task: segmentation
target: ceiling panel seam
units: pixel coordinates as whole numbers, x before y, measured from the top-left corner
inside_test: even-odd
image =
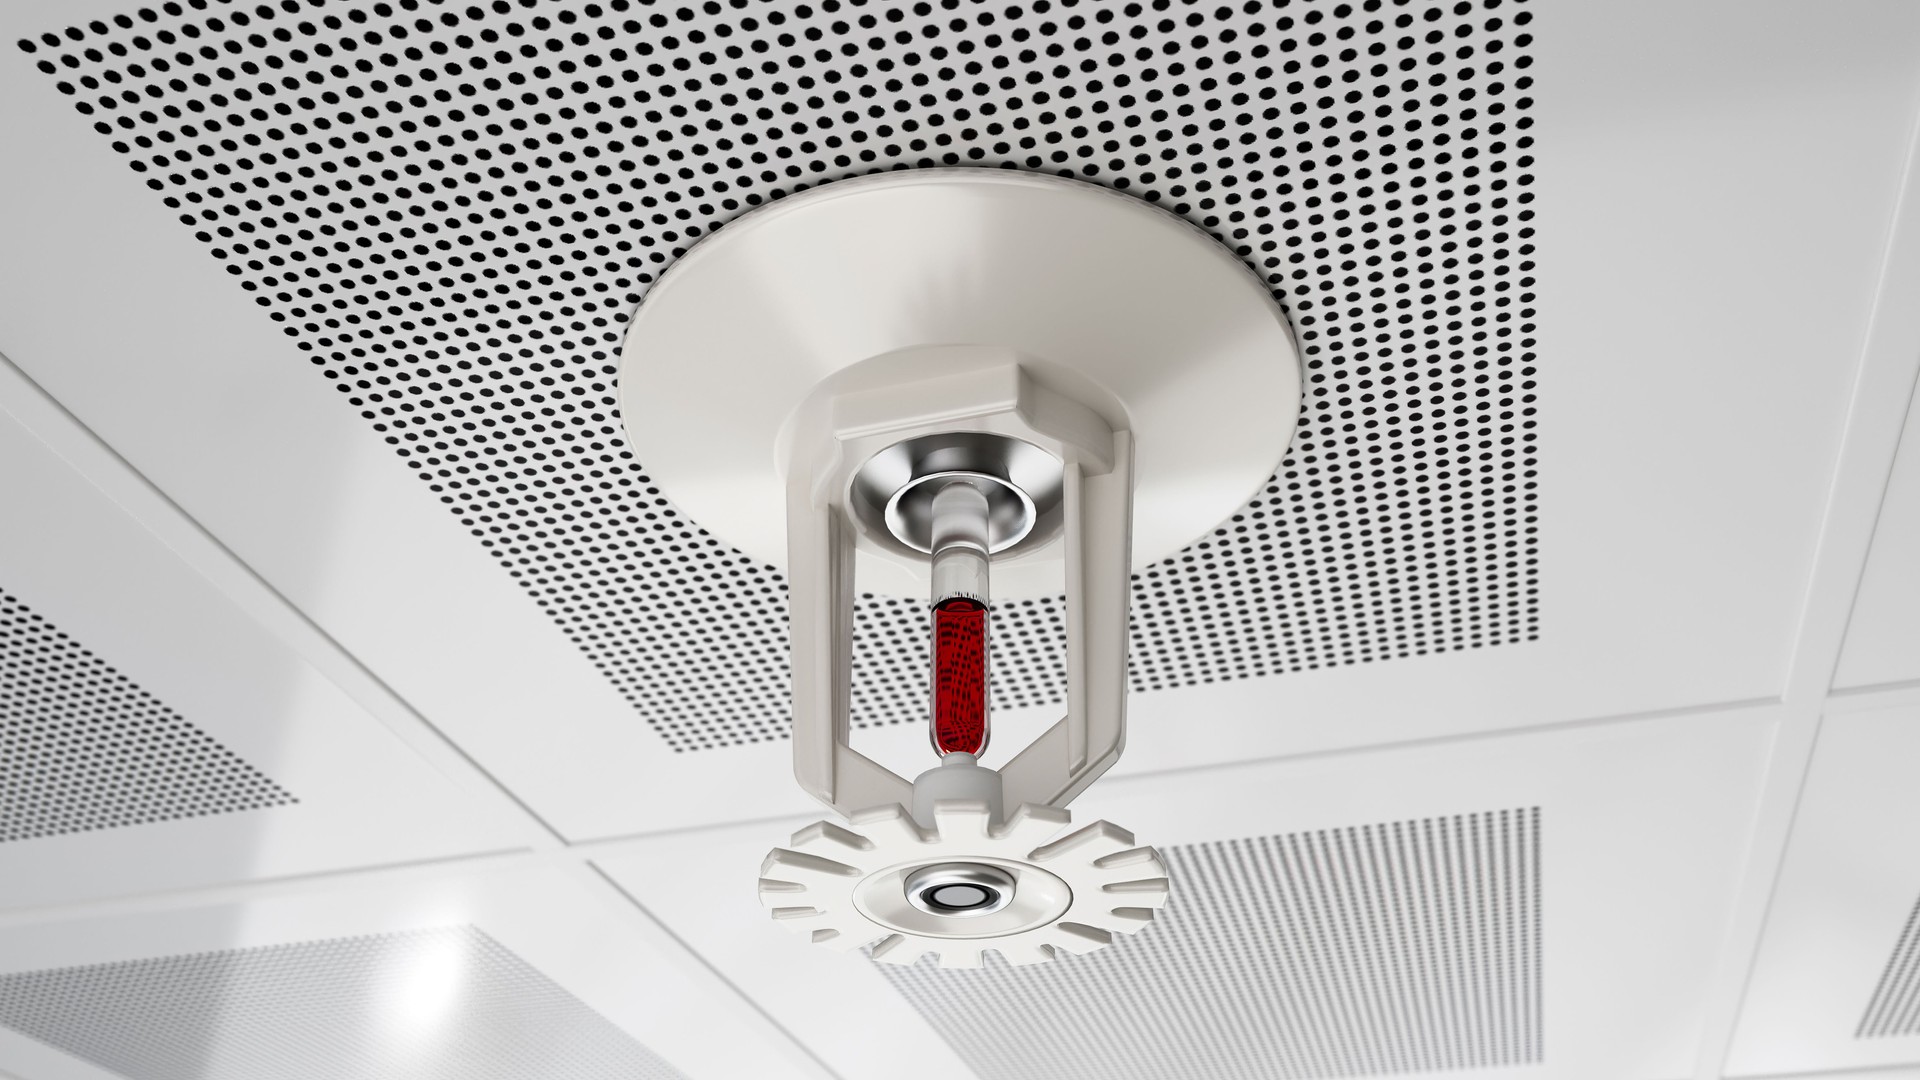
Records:
[[[1719,1080],[1726,1067],[1797,810],[1840,658],[1848,621],[1866,568],[1874,531],[1920,371],[1920,307],[1911,302],[1920,290],[1920,123],[1920,111],[1910,123],[1905,160],[1866,333],[1854,362],[1856,373],[1841,442],[1782,696],[1783,706],[1740,885],[1733,902],[1696,1064],[1695,1080]]]
[[[0,928],[76,918],[90,918],[238,902],[275,896],[321,891],[341,885],[465,875],[475,871],[501,872],[597,861],[643,852],[663,839],[702,834],[722,835],[743,828],[757,827],[775,834],[808,824],[818,815],[801,813],[760,818],[720,821],[575,841],[548,849],[486,852],[425,859],[410,863],[351,868],[294,876],[123,896],[55,907],[0,910]],[[1779,708],[1777,699],[1761,699],[1566,722],[1315,752],[1109,777],[1104,784],[1119,787],[1191,773],[1224,774],[1244,768],[1397,752],[1413,748],[1515,739],[1567,730],[1698,718]],[[1881,702],[1869,694],[1852,707],[1870,707]]]
[[[801,1057],[808,1068],[827,1080],[838,1080],[839,1075],[809,1044],[776,1018],[751,994],[738,985],[701,952],[650,911],[636,896],[598,865],[587,859],[582,859],[575,870],[575,876],[628,911],[630,917],[637,919],[648,937],[665,952],[682,958],[682,962],[697,969],[702,979],[710,982],[725,998],[752,1015],[755,1023],[773,1033]]]
[[[241,610],[264,633],[268,633],[321,672],[410,749],[466,793],[492,805],[505,818],[518,822],[526,843],[535,848],[558,848],[564,838],[513,792],[275,588],[5,356],[0,353],[0,409],[5,412]]]

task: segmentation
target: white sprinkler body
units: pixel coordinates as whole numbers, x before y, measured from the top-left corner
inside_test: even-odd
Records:
[[[1132,570],[1172,554],[1235,512],[1273,473],[1298,417],[1299,368],[1285,319],[1267,288],[1239,259],[1187,223],[1133,199],[1085,183],[997,170],[928,170],[841,181],[752,212],[695,247],[655,284],[629,330],[622,367],[623,413],[637,453],[675,502],[722,537],[787,570],[792,648],[794,772],[802,788],[846,819],[809,825],[762,864],[759,897],[775,919],[822,945],[906,964],[934,954],[944,966],[977,967],[987,949],[1018,965],[1099,948],[1147,924],[1169,895],[1162,857],[1105,821],[1073,829],[1066,805],[1114,763],[1124,747],[1128,610]],[[932,735],[941,763],[910,782],[849,745],[855,576],[864,590],[929,596],[934,621]],[[978,764],[987,742],[988,618],[994,596],[1066,594],[1066,716],[996,771]]]

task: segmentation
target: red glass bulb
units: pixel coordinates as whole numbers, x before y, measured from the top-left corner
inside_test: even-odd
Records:
[[[987,741],[987,609],[982,603],[965,597],[952,597],[933,606],[934,659],[933,664],[933,719],[935,743],[941,754],[961,753],[980,754]]]

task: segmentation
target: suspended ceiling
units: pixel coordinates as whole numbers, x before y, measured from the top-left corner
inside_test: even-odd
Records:
[[[1920,696],[1920,421],[1910,409],[1920,356],[1920,233],[1911,202],[1920,12],[1901,4],[1088,5],[125,4],[9,4],[0,90],[9,163],[0,180],[0,1070],[25,1079],[306,1075],[594,1075],[928,1077],[1480,1075],[1711,1078],[1920,1067],[1920,877],[1905,772]],[[1075,811],[1124,821],[1176,865],[1175,907],[1134,942],[1046,969],[896,972],[803,946],[764,920],[749,881],[764,851],[818,813],[787,779],[782,582],[681,515],[620,442],[613,376],[620,330],[654,277],[690,244],[754,205],[851,174],[935,165],[1061,171],[1154,201],[1211,231],[1273,285],[1301,342],[1307,388],[1301,433],[1243,512],[1136,582],[1129,751]],[[857,743],[904,772],[923,762],[917,608],[878,596],[862,602]],[[1041,599],[1000,613],[996,746],[1016,747],[1059,707],[1058,604]],[[1453,852],[1483,858],[1488,877],[1440,872]]]

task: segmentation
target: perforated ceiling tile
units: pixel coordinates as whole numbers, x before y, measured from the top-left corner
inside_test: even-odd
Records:
[[[1920,1034],[1920,902],[1916,902],[1905,923],[1855,1033],[1856,1039]]]
[[[9,595],[0,592],[0,842],[286,805],[299,800]]]
[[[1106,950],[1012,969],[992,953],[981,970],[875,965],[986,1080],[1044,1076],[1058,1080],[1218,1080],[1229,1077],[1346,1077],[1539,1063],[1542,1059],[1541,974],[1540,810],[1528,808],[1165,849],[1173,882],[1172,901],[1148,928]]]
[[[653,6],[624,3],[193,3],[63,27],[20,43],[319,370],[677,750],[784,737],[787,706],[782,581],[682,518],[623,447],[612,381],[622,326],[655,276],[692,243],[750,207],[835,178],[895,168],[976,165],[1060,172],[1113,186],[1188,217],[1244,256],[1287,306],[1306,365],[1307,403],[1289,461],[1243,511],[1188,550],[1137,578],[1132,683],[1152,689],[1532,639],[1538,631],[1529,12],[1498,0],[1439,5],[973,3]],[[854,701],[861,724],[917,720],[924,712],[924,618],[911,601],[863,599]],[[1057,601],[1002,607],[993,664],[997,702],[1017,706],[1061,700]]]
[[[562,1080],[678,1080],[682,1074],[509,950],[473,927],[456,927],[0,975],[0,1023],[134,1080],[337,1080],[345,1076],[367,1080],[524,1080],[530,1076]]]

